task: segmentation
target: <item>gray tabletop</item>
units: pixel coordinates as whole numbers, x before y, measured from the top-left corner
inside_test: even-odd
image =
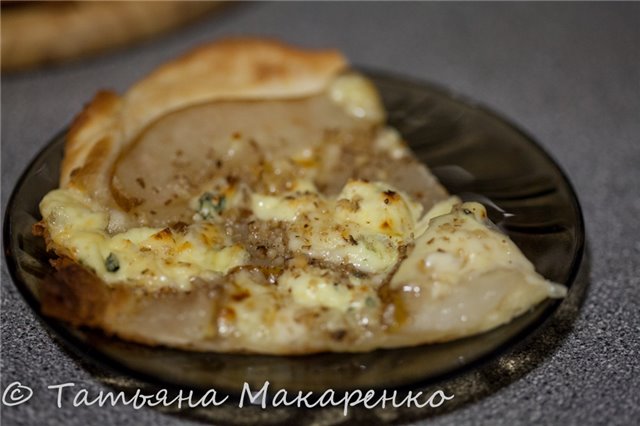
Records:
[[[320,424],[360,420],[373,424],[388,422],[443,425],[496,424],[636,424],[640,418],[640,373],[639,369],[640,313],[640,27],[640,4],[602,3],[598,4],[326,3],[258,3],[232,8],[183,30],[133,48],[65,66],[2,77],[2,210],[21,171],[50,138],[64,127],[99,88],[112,88],[121,92],[158,65],[198,43],[231,34],[267,35],[308,47],[336,47],[344,51],[353,62],[435,82],[492,106],[535,136],[565,170],[575,186],[584,211],[588,242],[587,255],[579,279],[584,285],[566,301],[545,329],[507,354],[442,385],[456,396],[441,409],[384,409],[342,417],[340,410],[315,410],[296,417],[229,407],[188,417],[174,411],[124,406],[73,406],[73,393],[65,393],[61,408],[56,407],[56,393],[46,386],[71,382],[93,395],[111,390],[127,379],[94,367],[68,352],[44,331],[17,292],[2,266],[1,356],[3,393],[16,380],[33,389],[33,397],[25,404],[2,407],[2,424],[55,425],[148,425],[193,424],[203,420],[224,424],[254,424],[279,420]]]

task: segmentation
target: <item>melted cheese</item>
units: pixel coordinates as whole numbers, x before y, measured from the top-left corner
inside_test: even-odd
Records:
[[[335,282],[333,282],[322,274],[322,272],[308,267],[306,271],[286,271],[278,280],[279,287],[282,291],[289,292],[295,302],[303,306],[309,307],[320,306],[337,309],[341,311],[347,310],[353,298],[353,292],[346,285]]]
[[[428,287],[436,299],[453,291],[457,285],[496,270],[514,270],[523,276],[528,283],[541,284],[547,288],[551,297],[563,297],[565,288],[547,281],[534,271],[534,267],[508,237],[489,227],[486,210],[480,203],[470,202],[453,205],[446,214],[441,214],[454,200],[449,200],[434,207],[428,216],[429,222],[425,231],[415,242],[415,246],[411,254],[401,265],[391,281],[392,286],[431,284]]]
[[[290,193],[278,196],[258,194],[252,194],[251,205],[254,213],[259,219],[290,222],[289,249],[295,252],[303,253],[311,257],[338,264],[349,264],[361,271],[369,273],[385,273],[390,271],[398,261],[400,247],[412,240],[414,230],[422,212],[422,206],[412,200],[405,194],[381,182],[368,182],[353,180],[347,183],[339,195],[334,199],[327,198],[316,192],[307,191]]]
[[[410,151],[407,145],[404,143],[400,134],[397,130],[391,127],[384,127],[378,132],[374,142],[375,148],[387,153],[392,159],[398,159],[410,155]]]
[[[347,183],[338,197],[335,215],[335,220],[339,222],[352,222],[361,227],[363,231],[372,234],[382,234],[398,240],[405,240],[411,238],[416,224],[422,213],[422,205],[411,200],[405,193],[398,191],[386,184],[379,182],[371,183],[357,180],[353,180]]]
[[[382,121],[384,118],[384,109],[382,105],[376,89],[370,81],[359,74],[353,73],[349,73],[339,77],[334,80],[329,88],[329,95],[332,100],[343,107],[346,112],[351,116],[372,121]]]
[[[285,271],[278,281],[280,288],[289,294],[297,305],[305,307],[324,307],[344,312],[349,308],[361,309],[364,299],[358,296],[365,288],[376,299],[376,288],[400,261],[400,248],[415,242],[415,247],[392,278],[391,287],[413,286],[424,292],[422,283],[429,283],[430,297],[436,300],[451,294],[457,285],[496,270],[515,270],[529,283],[546,285],[550,296],[561,297],[564,287],[549,283],[537,274],[531,264],[508,238],[488,227],[485,208],[477,203],[461,203],[456,196],[437,204],[422,217],[422,206],[384,183],[352,180],[333,198],[323,197],[310,183],[300,182],[294,186],[304,190],[281,195],[251,194],[251,206],[256,218],[288,223],[289,229],[288,247],[291,251],[338,265],[347,264],[360,271],[370,274],[368,287],[353,282],[349,285],[333,282],[317,268]],[[54,190],[44,198],[40,207],[52,241],[66,249],[66,255],[91,269],[107,283],[142,283],[151,287],[167,286],[188,289],[194,277],[210,279],[248,261],[248,253],[240,246],[232,243],[219,225],[210,221],[199,221],[188,227],[185,233],[176,233],[167,228],[136,227],[119,233],[108,233],[111,212],[93,204],[91,200],[76,190]]]
[[[315,328],[336,331],[342,337],[349,322],[362,326],[358,338],[374,337],[380,324],[386,339],[405,333],[416,333],[418,340],[401,340],[402,345],[460,337],[498,325],[545,297],[562,297],[567,289],[544,280],[508,238],[491,228],[483,206],[476,203],[461,203],[457,196],[438,203],[424,215],[422,205],[384,182],[349,181],[335,198],[320,194],[311,181],[340,163],[341,146],[327,142],[317,149],[308,147],[288,158],[271,158],[261,178],[268,194],[252,193],[245,187],[239,188],[223,177],[209,183],[210,194],[190,200],[194,223],[179,233],[167,228],[136,227],[126,230],[127,214],[96,206],[90,198],[74,190],[54,190],[39,205],[50,237],[60,252],[95,272],[105,283],[143,285],[151,288],[172,287],[188,291],[194,278],[213,279],[250,260],[248,252],[225,234],[224,221],[230,219],[219,214],[225,206],[244,210],[248,207],[258,220],[278,222],[287,229],[287,247],[296,257],[305,258],[299,265],[291,260],[277,278],[267,281],[259,268],[240,268],[227,275],[214,323],[207,323],[220,337],[242,342],[241,349],[263,352],[265,348],[294,347],[295,343],[308,341],[310,333],[317,331],[304,322],[305,315],[313,314]],[[382,126],[385,113],[374,86],[364,77],[351,73],[336,78],[328,88],[328,96],[356,121],[367,121],[377,129],[370,148],[395,160],[412,155],[397,130]],[[240,139],[232,138],[225,154],[230,161],[246,152]],[[287,181],[288,192],[280,195],[277,176],[296,176],[299,181]],[[393,303],[382,302],[378,291],[384,282],[388,283]],[[305,256],[322,262],[309,262]]]
[[[230,243],[221,228],[212,223],[204,222],[191,225],[185,233],[176,233],[167,228],[138,227],[112,235],[108,231],[110,212],[95,205],[92,200],[79,192],[69,189],[51,191],[41,202],[40,208],[52,241],[66,250],[65,255],[91,269],[106,283],[143,283],[152,287],[167,286],[189,289],[192,277],[212,278],[236,266],[244,264],[248,259],[248,255],[242,247]]]
[[[260,194],[252,194],[251,199],[251,207],[256,217],[262,220],[271,220],[291,222],[296,220],[300,214],[312,212],[315,208],[314,201],[317,205],[317,194],[305,194],[307,193],[294,196],[275,196]]]
[[[431,219],[444,215],[449,214],[455,205],[462,203],[462,201],[457,196],[452,196],[445,200],[437,203],[422,217],[416,225],[415,230],[415,237],[416,239],[420,236],[426,231],[429,226]]]

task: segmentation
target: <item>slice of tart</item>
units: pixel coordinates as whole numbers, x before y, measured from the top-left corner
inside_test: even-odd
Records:
[[[385,125],[385,112],[374,85],[351,68],[337,51],[304,51],[269,40],[233,39],[206,45],[159,68],[122,96],[103,91],[81,112],[68,134],[59,188],[48,193],[39,205],[43,219],[34,228],[56,255],[56,274],[43,289],[42,311],[76,325],[96,327],[127,340],[198,350],[284,354],[300,354],[327,351],[361,351],[450,340],[479,333],[507,322],[548,297],[563,297],[566,288],[543,279],[513,243],[490,223],[483,206],[450,196],[410,150],[397,131]]]

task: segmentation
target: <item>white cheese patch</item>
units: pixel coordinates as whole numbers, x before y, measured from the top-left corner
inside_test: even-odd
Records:
[[[306,271],[287,271],[280,276],[278,280],[279,287],[282,291],[289,292],[296,303],[307,307],[322,306],[337,309],[341,311],[347,310],[353,298],[352,291],[344,284],[333,282],[322,274],[322,271],[317,271],[313,274],[313,269],[310,268]]]
[[[58,189],[47,194],[40,204],[40,209],[53,242],[67,250],[64,254],[91,269],[107,283],[135,282],[160,287],[168,286],[189,289],[192,277],[211,278],[236,266],[246,263],[249,254],[241,247],[230,243],[221,228],[214,224],[204,222],[190,226],[184,234],[161,228],[139,227],[111,235],[107,232],[110,214],[108,210],[96,206],[90,198],[79,192],[71,189]]]
[[[353,73],[349,73],[338,77],[334,80],[329,88],[329,94],[332,100],[343,107],[346,112],[351,116],[372,121],[382,121],[385,115],[384,110],[376,89],[370,81],[359,74]]]
[[[387,184],[379,182],[366,182],[358,180],[351,180],[345,186],[338,197],[335,215],[336,222],[353,222],[372,234],[382,234],[402,240],[411,238],[415,225],[422,213],[423,208],[421,204],[414,202],[404,193],[396,190]],[[340,200],[345,200],[349,203],[341,203]]]

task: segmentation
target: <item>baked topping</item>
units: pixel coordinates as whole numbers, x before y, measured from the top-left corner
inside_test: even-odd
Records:
[[[358,351],[453,339],[489,329],[507,321],[547,297],[563,297],[565,289],[542,278],[514,244],[488,221],[484,206],[449,196],[411,151],[396,130],[384,124],[385,111],[372,83],[359,74],[344,70],[344,62],[334,54],[303,55],[281,64],[272,61],[287,48],[253,40],[241,53],[226,43],[152,75],[121,98],[103,95],[90,106],[69,136],[61,188],[48,193],[39,205],[43,218],[40,224],[49,247],[68,262],[61,271],[74,298],[83,300],[85,289],[70,282],[70,271],[83,282],[98,281],[99,293],[92,287],[89,303],[95,308],[97,293],[104,296],[90,320],[56,306],[47,310],[76,323],[98,326],[134,340],[203,349],[279,353],[303,353],[327,350]],[[221,61],[223,51],[230,55],[232,67],[239,67],[241,85],[206,73],[193,65]],[[250,75],[242,68],[248,61],[254,65]]]

